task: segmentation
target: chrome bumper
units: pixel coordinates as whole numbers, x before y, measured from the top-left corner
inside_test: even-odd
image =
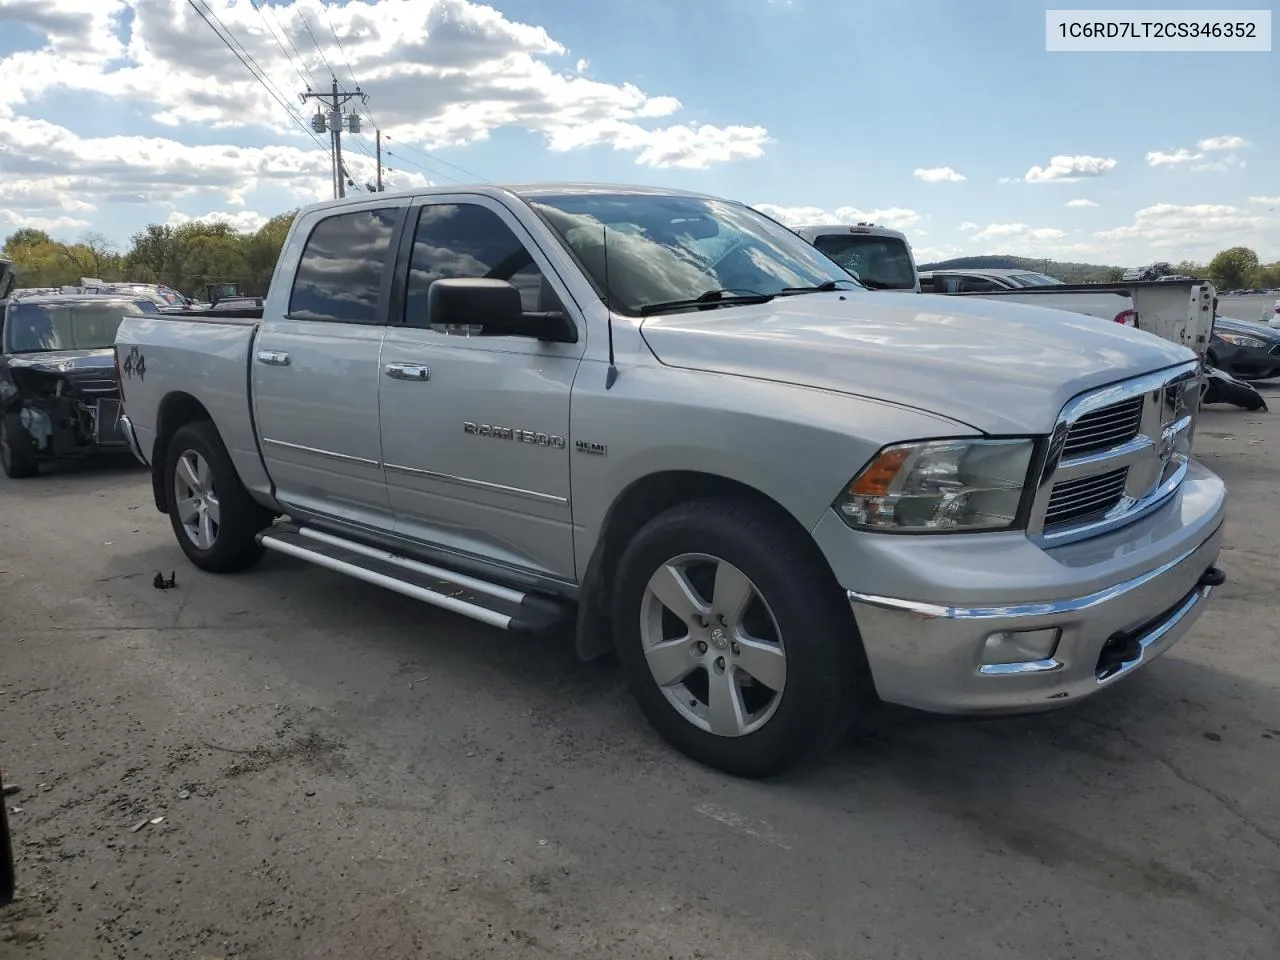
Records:
[[[151,466],[143,453],[131,421],[127,415],[122,413],[119,417],[119,426],[127,441],[130,450],[137,460],[145,466]]]
[[[1224,529],[1220,523],[1206,539],[1165,563],[1115,585],[1077,597],[1034,603],[969,607],[928,604],[848,591],[879,695],[886,701],[940,713],[1015,713],[1048,709],[1086,698],[1150,662],[1175,644],[1197,620],[1214,585],[1222,580],[1215,567]],[[1009,663],[985,663],[984,654],[993,635],[1058,629],[1057,642],[1045,657]]]

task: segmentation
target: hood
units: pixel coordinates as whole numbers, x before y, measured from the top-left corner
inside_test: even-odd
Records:
[[[1125,326],[1074,313],[1000,301],[924,294],[908,298],[890,293],[850,292],[781,297],[768,303],[649,317],[641,325],[642,335],[660,362],[670,366],[784,382],[892,402],[944,416],[991,434],[1048,434],[1066,402],[1081,391],[1194,359],[1192,350]]]
[[[1247,335],[1273,344],[1280,343],[1280,331],[1263,324],[1219,316],[1214,319],[1214,332],[1223,331]]]
[[[109,372],[114,376],[114,351],[112,347],[96,349],[61,350],[10,354],[5,359],[10,369],[29,369],[42,372],[66,374],[74,378],[77,374]]]

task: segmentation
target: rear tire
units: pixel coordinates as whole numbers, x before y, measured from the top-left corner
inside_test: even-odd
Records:
[[[272,513],[252,499],[239,477],[214,425],[207,421],[199,421],[180,428],[169,443],[164,468],[164,479],[169,517],[179,544],[190,561],[200,569],[217,573],[235,572],[250,567],[262,557],[265,549],[257,542],[256,535],[273,521]]]
[[[29,478],[38,474],[39,464],[33,440],[17,414],[8,414],[0,418],[0,463],[6,476],[15,479]]]
[[[659,515],[639,531],[624,551],[614,580],[613,620],[619,658],[639,707],[662,736],[689,757],[730,774],[747,777],[768,777],[817,755],[839,739],[855,713],[854,704],[872,690],[860,639],[834,578],[812,546],[782,520],[751,504],[725,500],[701,500],[677,506]]]

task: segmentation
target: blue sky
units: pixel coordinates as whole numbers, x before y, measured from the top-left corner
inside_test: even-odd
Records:
[[[247,0],[199,0],[266,71],[278,92],[294,107],[307,72],[328,79],[311,31],[342,81],[356,77],[371,94],[367,110],[388,134],[393,187],[466,180],[582,179],[663,184],[734,197],[793,221],[869,215],[905,230],[921,257],[1000,252],[1125,264],[1159,259],[1206,258],[1221,247],[1246,242],[1268,261],[1280,257],[1280,55],[1273,53],[1046,53],[1043,6],[1023,2],[912,0],[875,4],[845,0],[611,0],[584,16],[585,0],[502,0],[486,7],[463,0],[273,0],[262,13]],[[0,80],[11,93],[0,115],[0,232],[35,224],[69,240],[91,229],[122,243],[145,224],[214,215],[243,227],[327,193],[327,158],[183,0],[8,0],[0,16]],[[348,151],[357,177],[370,173],[363,136]]]

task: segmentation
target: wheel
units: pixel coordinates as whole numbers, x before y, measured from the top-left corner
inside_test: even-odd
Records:
[[[164,474],[170,518],[177,539],[186,556],[199,568],[212,572],[231,572],[248,568],[265,553],[255,536],[274,519],[269,511],[253,500],[241,481],[213,424],[206,420],[185,425],[173,437],[168,447]]]
[[[751,504],[713,500],[692,502],[668,510],[643,527],[623,552],[615,579],[613,619],[619,657],[638,705],[661,735],[681,751],[700,762],[737,776],[770,776],[820,752],[840,737],[854,713],[854,702],[870,690],[869,675],[856,628],[833,576],[812,547],[780,520]]]
[[[35,476],[38,472],[39,466],[34,445],[29,433],[22,425],[18,414],[9,414],[0,419],[0,464],[8,477],[16,479]]]

